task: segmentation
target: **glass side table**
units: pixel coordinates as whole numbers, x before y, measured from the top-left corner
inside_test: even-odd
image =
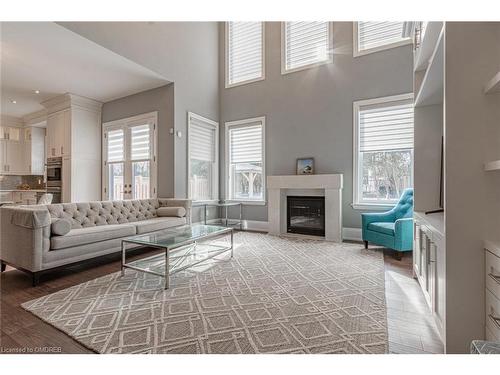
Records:
[[[242,209],[242,203],[238,202],[202,202],[198,203],[194,203],[192,207],[203,207],[204,211],[204,224],[207,225],[207,215],[208,207],[215,207],[224,209],[224,216],[221,220],[220,226],[221,225],[228,227],[239,227],[239,230],[243,230]],[[233,207],[235,206],[239,206],[239,216],[237,220],[231,223],[228,218],[228,207]]]

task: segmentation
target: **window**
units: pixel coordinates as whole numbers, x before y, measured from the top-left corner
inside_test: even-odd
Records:
[[[264,22],[226,22],[226,88],[231,87],[264,79]]]
[[[228,199],[232,200],[263,203],[265,200],[265,117],[244,120],[231,122],[226,123],[225,131],[226,147],[226,173],[227,179],[226,194]]]
[[[189,199],[198,200],[213,200],[218,199],[218,123],[193,113],[188,113],[188,195]]]
[[[131,199],[145,199],[155,197],[157,189],[156,182],[156,130],[157,112],[150,113],[103,124],[103,154],[105,158],[103,165],[103,186],[102,191],[104,199],[116,200]]]
[[[353,32],[354,38],[354,56],[360,56],[366,54],[388,49],[411,43],[411,37],[403,37],[404,22],[354,22],[354,28]]]
[[[354,102],[353,106],[354,116],[354,208],[363,208],[363,205],[390,205],[396,203],[403,190],[413,185],[413,94],[407,94],[388,97]]]
[[[282,35],[281,39],[282,47],[282,74],[304,69],[315,66],[327,63],[332,62],[332,43],[331,22],[282,22]]]

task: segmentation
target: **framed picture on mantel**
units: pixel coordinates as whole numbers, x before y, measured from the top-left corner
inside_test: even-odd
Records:
[[[314,174],[314,158],[300,158],[297,161],[296,175]]]

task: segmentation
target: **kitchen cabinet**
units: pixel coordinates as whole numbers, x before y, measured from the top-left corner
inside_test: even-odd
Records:
[[[0,142],[0,174],[24,174],[25,171],[24,166],[25,157],[24,152],[24,141],[22,135],[23,133],[21,128],[7,127],[3,127],[3,138]]]
[[[444,218],[442,214],[425,215],[419,212],[414,212],[414,236],[413,269],[414,275],[420,285],[428,305],[431,311],[442,338],[444,342],[445,302],[445,251]]]
[[[37,203],[36,196],[36,192],[32,191],[15,191],[13,192],[12,193],[12,201],[16,203],[17,204],[29,205],[33,205]]]
[[[47,128],[46,139],[47,149],[46,158],[62,157],[62,173],[61,199],[63,203],[99,200],[101,196],[101,109],[102,103],[90,99],[67,93],[40,103],[47,109]]]
[[[63,110],[49,115],[47,119],[47,157],[60,157],[70,155],[71,145],[71,110]]]
[[[24,150],[25,162],[24,169],[28,174],[35,175],[43,175],[45,172],[45,128],[30,127],[25,129],[24,146],[25,152]]]

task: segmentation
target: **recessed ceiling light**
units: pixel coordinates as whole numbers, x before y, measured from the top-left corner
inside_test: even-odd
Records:
[[[13,104],[17,104],[17,101],[15,100],[11,100],[12,105]]]
[[[38,90],[34,90],[35,94],[40,94],[40,91]]]

